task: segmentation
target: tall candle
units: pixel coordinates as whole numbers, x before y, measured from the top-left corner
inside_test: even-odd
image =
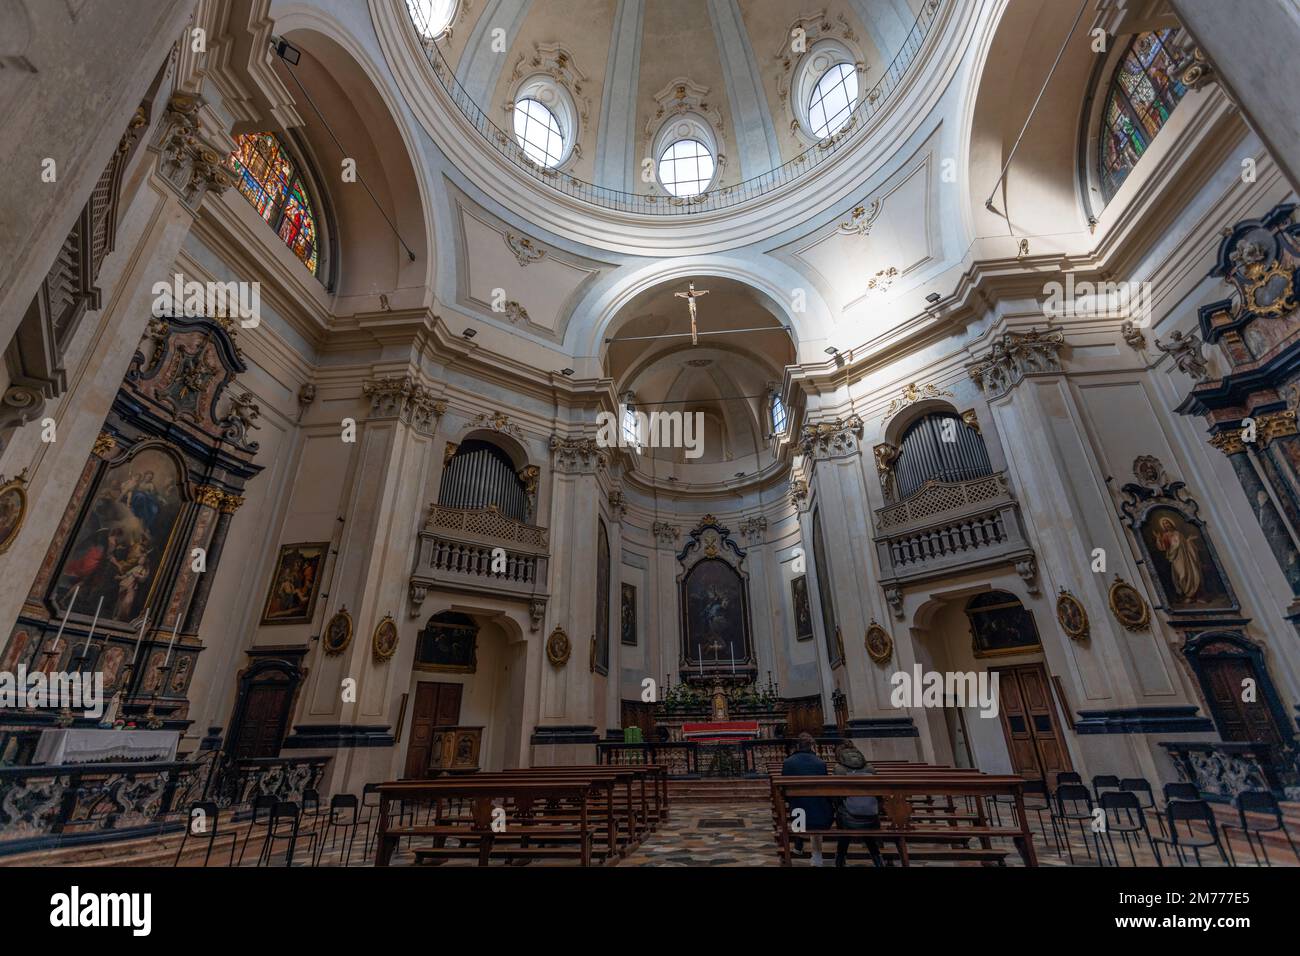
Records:
[[[133,664],[138,654],[147,625],[149,613],[147,606],[142,621],[139,637],[133,650],[132,660]]]
[[[180,621],[180,614],[178,610],[172,634],[168,646],[166,655],[163,666],[165,668],[169,663],[172,651],[178,632]]]
[[[736,660],[734,652],[734,641],[729,644],[731,656],[731,672],[734,677],[736,668]]]
[[[63,632],[79,591],[79,584],[74,588],[67,608],[65,612],[56,636],[55,646],[58,646],[58,642]]]
[[[88,653],[95,628],[97,624],[98,618],[101,612],[104,598],[101,594],[98,602],[95,614],[82,651],[82,656],[85,657]]]

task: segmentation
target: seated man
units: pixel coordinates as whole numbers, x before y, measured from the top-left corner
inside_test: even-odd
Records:
[[[826,764],[814,751],[815,738],[805,732],[800,734],[794,753],[785,759],[782,765],[782,776],[828,775]],[[790,800],[788,809],[791,814],[802,809],[804,817],[803,824],[805,830],[825,829],[830,827],[832,820],[832,802],[822,796]],[[814,835],[812,839],[812,866],[823,866],[822,837]],[[797,847],[802,841],[796,840]]]
[[[849,796],[840,801],[836,809],[837,827],[846,830],[876,830],[880,828],[878,799],[873,796]],[[838,775],[858,775],[875,773],[863,754],[852,743],[846,743],[837,749],[834,773]],[[851,839],[840,838],[837,842],[835,865],[842,868],[845,864]],[[876,839],[864,838],[875,866],[879,867],[884,865]]]

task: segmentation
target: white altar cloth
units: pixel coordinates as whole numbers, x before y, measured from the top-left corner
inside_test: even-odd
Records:
[[[174,760],[180,737],[179,731],[169,730],[120,729],[84,729],[65,728],[42,730],[33,759],[33,763],[50,765],[124,761],[135,762],[164,762]]]

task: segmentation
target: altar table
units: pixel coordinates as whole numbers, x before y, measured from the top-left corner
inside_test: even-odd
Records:
[[[33,763],[53,765],[110,762],[166,762],[174,760],[180,737],[179,731],[170,730],[68,728],[64,729],[47,729],[42,731],[33,758]]]

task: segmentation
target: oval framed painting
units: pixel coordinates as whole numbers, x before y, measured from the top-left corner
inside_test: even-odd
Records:
[[[885,664],[891,659],[893,652],[893,641],[889,634],[873,619],[866,632],[865,641],[866,649],[871,660],[878,664]]]
[[[394,656],[398,643],[398,633],[395,621],[389,613],[377,626],[372,637],[372,648],[374,657],[377,662],[384,662],[389,660]]]
[[[325,652],[329,656],[338,656],[349,646],[353,636],[354,626],[352,618],[345,605],[331,617],[324,630],[322,637],[322,642]]]
[[[1086,610],[1076,597],[1062,587],[1058,596],[1056,609],[1059,624],[1068,636],[1075,641],[1082,641],[1088,639],[1090,632],[1090,626]]]
[[[1117,576],[1111,585],[1109,591],[1109,603],[1111,611],[1124,628],[1130,631],[1140,631],[1148,628],[1150,621],[1150,608],[1138,590]]]

